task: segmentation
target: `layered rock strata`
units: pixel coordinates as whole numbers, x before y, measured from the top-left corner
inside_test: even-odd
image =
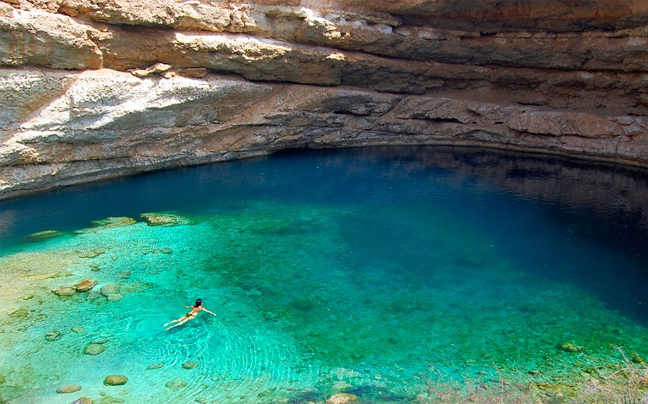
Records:
[[[480,145],[548,152],[648,167],[648,2],[626,0],[544,1],[509,0],[503,1],[414,0],[401,2],[317,1],[273,1],[251,2],[149,0],[145,2],[82,0],[3,0],[0,9],[0,199],[59,186],[163,168],[267,154],[280,149],[300,147],[340,147],[393,144],[443,144]]]

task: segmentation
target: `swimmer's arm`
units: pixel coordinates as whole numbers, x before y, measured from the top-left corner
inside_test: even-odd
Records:
[[[203,307],[203,311],[204,311],[215,316],[216,316],[216,314],[204,308]]]

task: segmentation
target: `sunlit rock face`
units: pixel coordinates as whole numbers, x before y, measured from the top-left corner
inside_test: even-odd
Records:
[[[0,8],[0,199],[70,184],[164,168],[254,156],[294,147],[343,147],[392,144],[442,144],[475,145],[538,151],[643,166],[648,166],[648,2],[628,0],[534,1],[523,0],[313,1],[182,1],[2,0]]]

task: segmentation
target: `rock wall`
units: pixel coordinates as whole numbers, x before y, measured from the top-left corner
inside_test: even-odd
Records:
[[[641,0],[513,0],[295,1],[151,0],[135,2],[125,0],[0,0],[0,199],[60,186],[158,169],[266,154],[280,149],[300,147],[343,147],[391,144],[438,144],[473,145],[539,151],[648,167],[648,2]]]

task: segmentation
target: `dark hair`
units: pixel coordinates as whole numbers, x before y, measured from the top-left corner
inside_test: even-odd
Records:
[[[195,307],[198,307],[202,305],[202,299],[197,299],[195,303]]]

